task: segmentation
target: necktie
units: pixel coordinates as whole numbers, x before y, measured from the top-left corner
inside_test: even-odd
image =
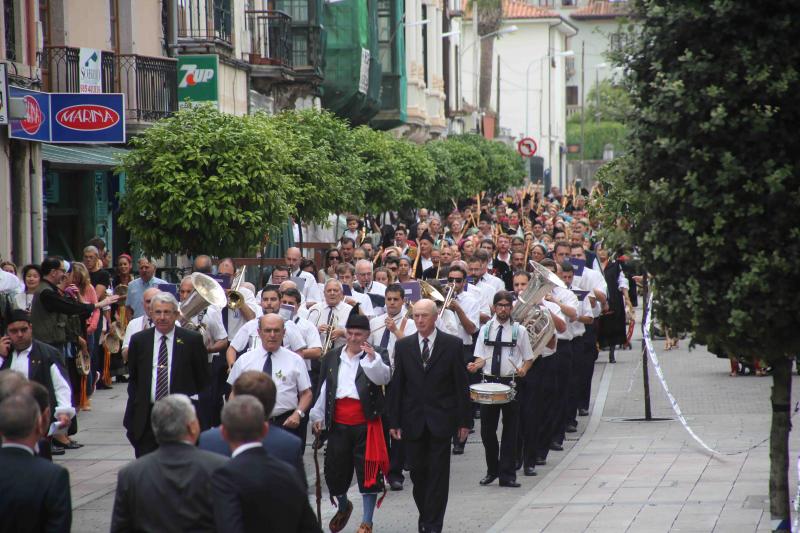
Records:
[[[428,338],[423,338],[423,340],[422,361],[424,366],[427,365],[428,361],[430,357],[430,353],[429,342]]]
[[[266,360],[263,366],[263,372],[267,374],[271,377],[272,375],[272,359],[271,361],[272,352],[267,352],[267,355]]]
[[[390,338],[390,332],[388,328],[389,327],[385,327],[380,343],[380,347],[381,347],[385,349],[389,346],[388,345]]]
[[[502,346],[501,346],[503,326],[501,324],[498,328],[498,330],[493,349],[492,361],[491,368],[491,374],[496,377],[500,377],[501,360]]]
[[[158,355],[156,389],[155,400],[157,401],[169,394],[169,384],[168,373],[169,375],[168,360],[167,337],[162,334],[161,341]]]
[[[224,328],[227,333],[228,329],[228,312],[229,308],[225,307],[222,312],[222,319]]]

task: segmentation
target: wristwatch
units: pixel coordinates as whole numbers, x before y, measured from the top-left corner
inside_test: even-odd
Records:
[[[294,412],[296,412],[300,418],[301,419],[302,419],[306,416],[303,410],[298,409]]]

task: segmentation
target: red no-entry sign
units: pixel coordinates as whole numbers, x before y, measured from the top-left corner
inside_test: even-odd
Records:
[[[520,155],[524,157],[531,157],[536,153],[537,149],[537,145],[534,139],[530,137],[525,137],[519,141],[517,145],[517,149]]]

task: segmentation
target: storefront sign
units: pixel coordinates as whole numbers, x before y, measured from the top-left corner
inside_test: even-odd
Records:
[[[101,50],[90,48],[85,48],[81,47],[79,53],[79,93],[91,93],[98,94],[102,93],[102,86],[101,63],[102,54]]]
[[[8,125],[9,121],[8,104],[8,95],[7,72],[7,64],[3,63],[0,63],[0,125]]]
[[[202,102],[210,102],[218,106],[218,82],[219,64],[217,55],[191,55],[178,57],[178,93],[179,107],[185,107]]]
[[[124,94],[88,94],[66,93],[51,93],[52,129],[51,143],[125,143]]]
[[[19,99],[23,102],[25,109],[25,117],[21,119],[10,119],[9,137],[17,139],[46,142],[50,141],[50,94],[11,86],[9,90],[9,97],[13,99]]]

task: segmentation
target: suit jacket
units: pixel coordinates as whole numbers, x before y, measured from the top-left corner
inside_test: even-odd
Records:
[[[50,371],[54,364],[69,384],[69,378],[66,370],[61,362],[61,356],[60,352],[46,343],[33,339],[31,349],[28,358],[28,369],[27,376],[29,380],[34,381],[44,386],[49,391],[51,413],[55,413],[56,401],[55,391]],[[11,369],[11,357],[5,357],[0,370]]]
[[[471,427],[471,417],[468,379],[463,359],[463,343],[459,338],[437,329],[437,334],[427,366],[423,368],[418,333],[399,339],[395,345],[395,368],[389,393],[389,428],[402,428],[404,438],[415,439],[420,437],[426,426],[433,435],[439,438],[451,437],[458,427]]]
[[[225,465],[229,460],[219,455],[204,451],[185,443],[167,443],[161,445],[157,450],[130,463],[119,471],[112,517],[111,532],[137,531],[184,532],[216,531],[212,506],[211,477],[214,471]]]
[[[271,423],[267,436],[263,439],[262,444],[269,454],[292,466],[297,472],[303,487],[307,487],[307,481],[303,461],[303,451],[301,438]],[[222,437],[220,428],[216,427],[202,432],[198,442],[198,448],[204,450],[230,457],[231,451],[228,444]]]
[[[0,533],[39,532],[69,532],[71,527],[71,498],[68,470],[39,457],[34,457],[24,450],[16,448],[1,448],[0,453],[0,495]]]
[[[315,396],[319,395],[323,383],[326,383],[325,416],[325,428],[330,430],[333,424],[336,396],[338,385],[339,368],[341,361],[341,353],[345,346],[344,345],[330,351],[322,360],[319,384]],[[365,418],[369,420],[379,417],[384,412],[385,402],[383,387],[372,382],[359,364],[356,374],[355,383]],[[376,353],[387,366],[391,366],[387,350],[379,346],[374,346]]]
[[[218,530],[228,533],[261,532],[279,533],[302,532],[321,532],[321,528],[311,508],[305,491],[296,478],[295,471],[287,464],[272,456],[261,446],[243,452],[214,473],[212,480],[214,495],[214,513]]]
[[[157,355],[152,352],[156,329],[150,328],[133,335],[129,346],[128,357],[129,378],[128,387],[128,400],[123,421],[129,441],[134,445],[140,440],[146,429],[151,408],[151,390],[153,362]],[[190,396],[198,394],[209,382],[207,353],[201,334],[176,326],[173,344],[169,394],[181,393]]]

